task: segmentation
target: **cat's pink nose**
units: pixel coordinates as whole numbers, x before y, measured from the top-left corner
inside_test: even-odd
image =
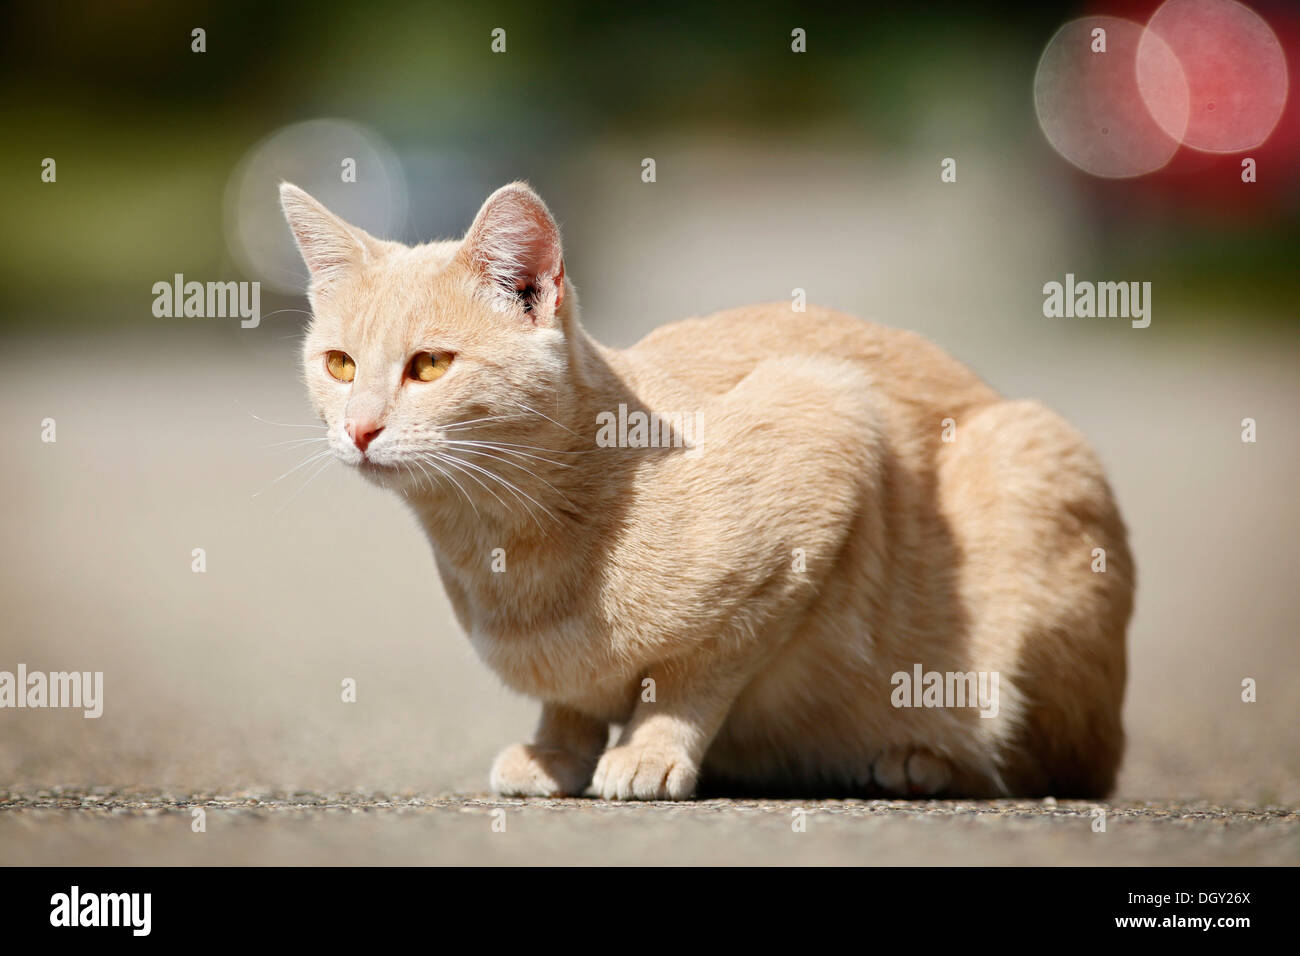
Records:
[[[383,427],[370,422],[357,423],[349,421],[345,423],[345,428],[359,450],[364,453],[372,441],[383,431]]]

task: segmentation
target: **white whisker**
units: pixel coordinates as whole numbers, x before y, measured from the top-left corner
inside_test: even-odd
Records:
[[[547,507],[509,481],[498,474],[473,462],[467,461],[450,454],[444,454],[440,456],[444,461],[454,461],[461,466],[474,470],[496,481],[518,498],[538,526],[544,530],[532,508],[524,502],[524,499],[541,509],[543,513],[557,523],[561,523],[559,518],[554,515]]]
[[[558,495],[571,507],[575,507],[561,491],[545,479],[523,465],[486,452],[473,449],[461,448],[462,453],[484,456],[501,462],[516,468],[538,481],[544,484]]]
[[[509,504],[498,496],[493,489],[486,485],[471,472],[445,456],[434,453],[438,461],[456,469],[467,477],[473,480],[482,487],[509,511]],[[471,496],[464,489],[460,489],[474,510],[476,517],[480,516]],[[438,467],[435,461],[431,459],[427,459],[433,466]],[[450,474],[444,472],[450,480],[456,481]],[[456,482],[458,488],[460,488],[459,482]]]
[[[328,449],[316,452],[311,455],[279,476],[264,488],[254,493],[253,497],[257,497],[285,478],[302,468],[319,460],[324,457],[332,456],[333,452]]]
[[[441,428],[445,431],[449,431],[460,430],[473,425],[492,422],[516,420],[524,418],[525,416],[517,413],[513,413],[508,415],[502,415],[492,416],[460,422],[449,423]]]
[[[533,414],[541,417],[552,423],[573,435],[579,438],[583,437],[570,429],[566,426],[544,414],[518,401],[512,403]]]
[[[314,437],[290,439],[283,441],[271,443],[261,447],[268,448],[290,445],[298,445],[319,442],[325,442],[329,440],[329,436],[322,436],[318,437]]]
[[[323,462],[310,476],[280,507],[276,509],[275,514],[279,515],[295,498],[336,460],[331,453]]]
[[[243,409],[253,418],[262,423],[280,427],[294,427],[309,428],[328,429],[327,425],[319,423],[287,423],[272,421],[261,417],[247,409]],[[240,403],[236,402],[237,406]]]
[[[573,463],[558,462],[551,459],[504,447],[497,443],[478,441],[454,440],[446,440],[446,444],[458,446],[471,446],[489,449],[507,454],[519,456],[544,462],[557,467],[569,468],[573,467]]]
[[[598,450],[594,448],[573,450],[553,449],[540,446],[535,446],[513,442],[492,440],[481,440],[481,444],[496,446],[503,449],[505,447],[527,449],[559,455],[570,455],[589,454]]]

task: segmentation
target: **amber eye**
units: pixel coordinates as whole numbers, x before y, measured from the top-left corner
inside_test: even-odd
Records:
[[[354,360],[344,352],[336,350],[332,350],[326,353],[326,365],[330,375],[338,381],[347,383],[353,381],[356,371],[356,366]]]
[[[452,353],[440,352],[424,352],[414,356],[408,368],[408,377],[422,382],[431,382],[442,376],[448,370],[453,358]]]

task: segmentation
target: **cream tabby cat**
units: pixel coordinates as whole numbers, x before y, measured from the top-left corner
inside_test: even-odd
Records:
[[[598,795],[612,799],[683,799],[703,785],[724,792],[1099,796],[1111,789],[1124,746],[1120,716],[1134,572],[1121,519],[1098,460],[1078,431],[1036,402],[1004,400],[961,364],[918,336],[815,307],[794,315],[788,303],[743,307],[666,326],[626,351],[604,348],[583,332],[556,225],[542,200],[523,183],[504,186],[487,200],[463,240],[408,247],[349,226],[295,186],[284,184],[281,203],[309,271],[313,319],[303,351],[307,385],[337,457],[408,500],[432,544],[443,585],[475,649],[507,685],[542,702],[533,742],[505,748],[490,771],[493,790],[511,795]],[[921,688],[903,691],[900,675],[991,674],[995,708],[938,695],[921,700]],[[608,429],[610,418],[665,413],[653,437]],[[1093,571],[1095,548],[1105,549],[1105,572]],[[698,423],[691,443],[681,433],[684,421]]]

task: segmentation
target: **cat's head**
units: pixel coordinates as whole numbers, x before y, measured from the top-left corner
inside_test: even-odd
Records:
[[[343,221],[302,190],[286,182],[280,189],[283,211],[310,273],[309,297],[314,315],[302,349],[305,378],[312,403],[328,427],[329,446],[336,456],[381,485],[408,492],[450,489],[452,481],[430,481],[441,473],[470,488],[494,483],[482,468],[510,478],[511,470],[488,456],[516,461],[501,448],[545,444],[536,440],[568,395],[571,356],[566,336],[576,323],[574,295],[565,277],[558,227],[542,200],[524,183],[509,184],[490,195],[463,239],[415,246],[380,240]]]

